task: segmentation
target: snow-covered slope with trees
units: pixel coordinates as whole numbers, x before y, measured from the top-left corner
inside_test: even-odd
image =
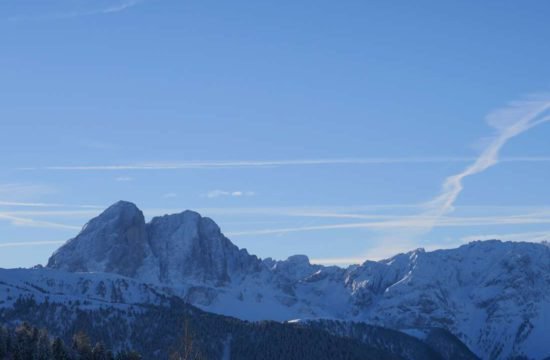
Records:
[[[362,321],[398,329],[411,329],[443,327],[458,337],[482,358],[505,359],[515,355],[539,359],[550,355],[550,347],[545,340],[550,330],[550,248],[545,244],[494,241],[474,242],[455,249],[426,252],[420,249],[377,262],[370,261],[344,269],[310,264],[306,256],[294,256],[284,261],[262,260],[239,249],[228,240],[212,220],[191,211],[155,218],[147,224],[137,206],[127,202],[119,202],[88,223],[79,235],[62,246],[49,260],[48,267],[65,271],[114,273],[133,278],[137,282],[164,289],[205,310],[249,320],[332,319]]]
[[[299,360],[372,359],[451,360],[458,354],[461,359],[473,360],[478,359],[457,338],[449,334],[442,342],[436,343],[394,330],[362,324],[327,322],[247,322],[202,311],[182,300],[180,296],[171,294],[171,289],[141,283],[120,275],[100,273],[72,273],[56,270],[38,268],[26,269],[0,270],[0,359],[9,348],[28,353],[29,347],[18,335],[11,346],[3,329],[16,327],[23,321],[48,330],[51,335],[60,338],[67,344],[71,344],[74,334],[87,334],[93,343],[100,341],[117,352],[129,349],[137,350],[147,359],[182,358],[264,360],[294,359]],[[441,344],[446,348],[458,348],[455,352],[441,351]],[[46,358],[42,351],[40,356]]]

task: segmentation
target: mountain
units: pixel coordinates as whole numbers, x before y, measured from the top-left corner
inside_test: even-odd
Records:
[[[362,324],[327,322],[301,322],[283,323],[270,321],[248,322],[225,316],[204,312],[182,300],[179,296],[173,295],[171,289],[156,285],[146,285],[135,280],[119,275],[101,273],[68,273],[63,271],[43,268],[0,270],[0,323],[12,327],[21,322],[28,322],[40,328],[45,328],[54,336],[59,337],[70,345],[73,334],[84,333],[91,337],[92,343],[100,342],[117,352],[132,349],[142,354],[145,359],[164,359],[175,353],[186,354],[198,359],[236,359],[251,360],[306,359],[317,360],[388,359],[437,360],[454,359],[429,342],[398,331]],[[462,359],[478,359],[462,345],[461,351],[455,352]],[[449,334],[452,339],[449,344],[461,343]],[[0,355],[2,352],[2,340],[0,336]],[[335,331],[347,328],[347,332]]]
[[[51,256],[47,267],[70,271],[115,273],[148,281],[175,284],[192,281],[219,286],[231,281],[231,275],[258,271],[261,262],[256,257],[250,255],[244,250],[240,250],[224,236],[217,225],[211,219],[204,217],[193,211],[153,218],[151,222],[146,224],[142,212],[132,203],[120,201],[86,224],[78,236],[69,241]]]
[[[427,329],[442,328],[457,337],[480,357],[488,359],[504,359],[521,356],[538,359],[550,356],[550,349],[545,340],[550,327],[550,247],[545,244],[494,241],[475,242],[453,249],[429,252],[419,249],[381,261],[370,261],[344,269],[310,264],[306,256],[300,255],[281,261],[266,259],[262,260],[239,249],[228,240],[213,221],[191,211],[154,218],[147,224],[136,205],[126,202],[119,202],[88,223],[79,234],[54,253],[48,263],[48,268],[72,272],[97,272],[117,274],[132,278],[137,286],[154,286],[206,311],[235,317],[246,320],[304,320],[327,319],[367,323],[404,331],[423,339],[427,337]]]

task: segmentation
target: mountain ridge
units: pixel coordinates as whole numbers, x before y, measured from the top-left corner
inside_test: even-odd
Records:
[[[543,339],[550,320],[550,248],[544,244],[492,241],[473,242],[456,248],[428,252],[418,249],[380,261],[369,261],[346,268],[330,267],[310,264],[306,256],[297,256],[284,260],[260,259],[231,243],[212,220],[191,211],[154,218],[146,225],[139,210],[131,203],[119,202],[89,223],[80,234],[58,250],[49,261],[48,267],[69,271],[79,269],[117,273],[143,281],[171,287],[178,296],[204,310],[249,320],[329,319],[366,322],[396,329],[441,327],[456,335],[482,358],[498,359],[519,356],[538,358],[550,355]],[[121,251],[128,249],[129,244],[137,244],[137,254],[117,264]],[[81,253],[82,249],[103,255],[98,258]],[[92,249],[95,243],[101,250]]]

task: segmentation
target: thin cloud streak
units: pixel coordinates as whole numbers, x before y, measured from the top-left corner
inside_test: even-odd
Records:
[[[121,1],[112,5],[90,10],[72,11],[42,14],[43,15],[13,16],[6,19],[9,21],[15,22],[29,20],[57,20],[68,19],[87,16],[118,13],[129,9],[145,1],[146,0],[127,0],[125,1]]]
[[[266,229],[243,231],[227,232],[226,235],[235,237],[242,236],[284,234],[289,233],[300,232],[334,230],[345,229],[370,229],[374,230],[395,229],[424,229],[429,226],[438,227],[465,227],[478,226],[503,225],[550,224],[550,215],[534,217],[523,215],[517,216],[485,217],[459,217],[409,216],[397,217],[393,220],[389,220],[376,222],[365,222],[308,226]]]
[[[29,227],[44,228],[50,228],[70,230],[80,230],[81,227],[63,224],[58,223],[54,222],[34,220],[34,219],[18,217],[3,213],[0,213],[0,220],[4,220],[9,221],[12,225],[17,226]]]
[[[209,198],[228,197],[248,197],[253,196],[256,194],[252,191],[242,191],[238,190],[234,191],[214,190],[208,192],[205,196]]]
[[[309,159],[287,160],[247,160],[225,161],[197,161],[175,162],[162,162],[104,165],[83,165],[65,166],[27,167],[19,168],[19,170],[45,170],[68,171],[117,171],[172,170],[205,169],[261,168],[267,168],[287,166],[310,166],[333,165],[349,165],[406,164],[455,163],[463,163],[477,160],[476,158],[466,157],[406,157],[404,158],[352,158],[330,159]],[[501,160],[507,162],[550,162],[550,157],[509,157]]]
[[[13,216],[18,217],[20,216],[25,217],[42,217],[53,218],[51,217],[60,218],[78,218],[89,219],[98,215],[102,211],[98,210],[8,210],[1,212],[5,215]]]
[[[61,208],[59,207],[68,208],[79,208],[96,209],[100,209],[104,207],[95,205],[75,205],[69,204],[53,203],[31,202],[27,202],[5,201],[0,201],[0,206],[13,207],[28,207],[51,208]]]
[[[301,212],[283,209],[279,212],[274,209],[261,214],[266,216],[313,217],[343,219],[380,220],[367,222],[319,225],[322,230],[325,226],[334,227],[364,227],[368,228],[405,227],[412,226],[421,227],[434,221],[434,216],[402,215],[353,214]],[[508,224],[512,225],[519,224],[542,224],[550,222],[550,209],[543,208],[534,212],[521,214],[494,216],[467,216],[441,217],[437,227],[478,226]],[[98,215],[99,211],[91,210],[16,210],[0,213],[0,215],[15,217],[31,217],[88,218]],[[160,216],[167,213],[176,213],[182,210],[158,209],[144,210],[148,217],[153,216]],[[232,215],[247,215],[253,213],[259,215],[263,208],[249,209],[244,212],[228,213]],[[292,232],[299,231],[317,230],[317,227],[303,226],[290,228]],[[288,232],[287,229],[266,229],[270,233],[274,231]],[[256,232],[265,230],[251,230],[240,232],[233,232],[233,234]],[[227,211],[222,213],[228,215]]]
[[[28,246],[32,246],[53,245],[59,245],[64,243],[64,241],[28,241],[26,242],[14,242],[0,243],[0,248],[25,247]]]
[[[469,166],[460,173],[450,176],[445,180],[441,194],[429,203],[434,208],[436,215],[443,215],[453,210],[453,205],[463,189],[463,180],[468,177],[482,172],[495,165],[499,162],[499,153],[506,143],[513,138],[534,127],[550,120],[550,115],[547,113],[550,108],[550,96],[546,95],[542,97],[533,97],[529,100],[512,103],[506,108],[495,111],[487,116],[487,120],[488,124],[497,130],[497,134],[472,165]]]
[[[4,201],[0,201],[0,206],[17,207],[58,207],[63,206],[60,204],[48,203],[44,203],[32,202],[34,203],[28,202],[22,202]]]
[[[197,208],[196,211],[207,216],[280,216],[293,218],[298,217],[310,217],[344,219],[379,220],[392,220],[408,215],[404,214],[398,215],[387,215],[379,214],[380,211],[422,209],[423,205],[403,204],[394,204],[390,205],[335,206],[319,207],[300,206],[292,207],[237,207],[215,208]],[[46,209],[4,210],[5,214],[17,216],[62,217],[76,217],[89,218],[97,215],[107,206],[81,206],[84,208],[71,209],[70,207],[59,209],[55,207],[48,209],[49,204],[44,204]],[[550,207],[540,206],[477,206],[472,205],[468,206],[459,206],[460,209],[469,211],[473,210],[477,212],[481,211],[488,212],[503,211],[528,212],[513,216],[544,216],[550,213]],[[182,212],[183,208],[147,208],[142,210],[149,217]],[[372,214],[360,213],[349,213],[353,211],[368,211],[376,212]],[[164,197],[172,197],[177,194],[167,193]]]
[[[483,172],[501,161],[499,157],[501,150],[509,140],[540,124],[550,121],[550,94],[530,96],[527,100],[514,102],[504,108],[491,112],[486,118],[487,122],[497,133],[473,163],[460,172],[446,178],[442,185],[441,193],[426,204],[429,209],[417,215],[416,220],[411,219],[409,227],[398,226],[393,228],[387,227],[385,238],[407,238],[411,243],[420,236],[430,232],[433,228],[441,226],[443,216],[454,210],[454,204],[464,187],[462,182],[466,178]],[[523,158],[515,158],[519,160]]]
[[[122,3],[118,5],[111,6],[104,9],[100,10],[101,13],[106,13],[104,14],[110,13],[114,13],[123,11],[135,6],[144,1],[145,0],[130,0]]]

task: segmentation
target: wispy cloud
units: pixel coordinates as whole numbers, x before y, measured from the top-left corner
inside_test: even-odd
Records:
[[[59,245],[64,243],[64,241],[22,241],[20,242],[10,242],[0,243],[0,248],[25,247],[28,246],[34,246],[55,245]]]
[[[120,182],[129,182],[134,180],[134,178],[129,176],[120,176],[115,178],[115,181]]]
[[[360,220],[352,223],[331,223],[277,228],[257,229],[228,232],[229,236],[275,235],[295,232],[316,231],[323,231],[335,229],[367,229],[378,230],[384,233],[385,239],[391,239],[392,248],[409,248],[417,243],[415,235],[424,234],[437,227],[466,227],[500,225],[550,224],[550,216],[549,212],[529,213],[517,215],[454,217],[448,216],[454,209],[456,200],[464,189],[463,183],[466,178],[483,172],[501,162],[550,162],[550,157],[512,157],[501,159],[500,154],[502,149],[511,139],[541,124],[550,121],[550,96],[536,96],[523,101],[513,103],[503,109],[495,111],[487,116],[487,122],[496,132],[477,158],[461,157],[383,158],[312,159],[292,160],[252,161],[245,160],[233,161],[220,161],[132,164],[87,166],[55,166],[26,168],[33,170],[82,171],[172,170],[187,169],[259,168],[283,166],[357,165],[370,164],[407,164],[463,162],[472,162],[465,169],[446,178],[438,195],[426,203],[408,206],[417,214],[397,216],[393,215],[364,214],[347,211],[328,212],[305,208],[286,211],[286,215],[295,216]],[[204,195],[210,198],[252,196],[252,192],[240,191],[214,190]],[[4,219],[11,221],[15,224],[52,226],[65,226],[61,224],[46,223],[4,214]],[[370,249],[371,256],[378,257],[389,248],[387,242],[379,241],[380,245],[378,249]],[[240,209],[244,212],[257,213],[257,209]],[[267,214],[274,209],[266,209]]]
[[[0,213],[0,220],[5,220],[9,222],[15,226],[32,227],[41,228],[50,228],[70,230],[80,230],[81,227],[70,225],[62,224],[54,222],[35,220],[35,219],[19,217],[4,213]]]
[[[82,209],[63,209],[59,210],[55,209],[49,209],[13,210],[8,210],[0,212],[1,214],[19,217],[30,217],[35,218],[39,217],[44,218],[50,218],[63,219],[74,218],[85,219],[87,220],[98,215],[104,208],[100,209],[92,209],[88,210]]]
[[[80,205],[30,201],[27,200],[36,198],[45,195],[49,195],[55,192],[55,189],[49,186],[39,184],[21,183],[8,183],[6,184],[0,184],[0,206],[5,207],[30,207],[53,208],[61,207],[76,208],[99,208],[95,205]]]
[[[0,206],[11,207],[28,207],[51,208],[57,208],[61,207],[66,208],[78,208],[95,209],[99,209],[104,208],[103,206],[93,205],[80,205],[68,204],[54,203],[32,202],[8,201],[0,201]]]
[[[550,95],[530,97],[526,100],[512,103],[507,107],[490,113],[487,117],[488,124],[495,129],[496,133],[477,158],[473,159],[471,164],[462,171],[446,178],[442,186],[441,192],[432,200],[426,203],[423,211],[416,215],[379,221],[339,224],[330,224],[274,229],[265,229],[236,232],[232,236],[280,234],[292,232],[338,229],[364,228],[376,230],[382,230],[382,236],[377,240],[378,246],[369,250],[370,257],[381,257],[387,253],[388,247],[408,248],[414,245],[417,236],[431,231],[434,227],[453,226],[501,225],[522,224],[545,224],[550,223],[550,217],[548,213],[519,216],[479,217],[462,218],[444,216],[454,210],[454,204],[463,189],[463,179],[483,172],[501,161],[499,157],[501,150],[509,140],[540,124],[550,121]],[[361,219],[364,215],[358,214],[328,214],[332,217]],[[524,158],[506,159],[504,161],[529,161],[535,159]],[[311,214],[319,216],[326,216],[326,214]]]
[[[214,190],[207,192],[206,197],[210,198],[227,197],[248,197],[253,196],[256,194],[254,192],[250,191],[238,191],[240,190],[234,191]]]
[[[292,233],[299,232],[320,231],[350,229],[369,229],[373,230],[418,229],[422,230],[429,226],[441,228],[446,227],[466,227],[503,225],[523,225],[550,224],[550,214],[542,215],[531,215],[499,216],[475,217],[459,217],[409,216],[392,216],[390,220],[377,221],[329,224],[281,228],[262,229],[242,231],[228,232],[227,236],[246,236],[269,235]]]
[[[164,198],[176,198],[178,196],[177,193],[171,192],[170,193],[166,193],[161,196]]]
[[[27,167],[21,168],[18,170],[46,170],[69,171],[124,171],[167,170],[210,169],[253,168],[268,168],[290,166],[313,166],[336,165],[360,165],[411,164],[464,163],[475,161],[477,158],[467,157],[398,157],[394,158],[346,158],[324,159],[265,160],[246,160],[224,161],[194,161],[172,162],[157,162],[128,164],[76,165],[60,165],[40,167]],[[524,157],[509,157],[501,160],[508,162],[550,162],[550,157]]]
[[[443,184],[442,192],[435,199],[430,202],[430,206],[434,209],[436,215],[442,215],[451,211],[456,200],[463,189],[463,180],[467,177],[480,173],[495,165],[499,162],[499,153],[506,143],[511,139],[536,126],[550,120],[550,95],[533,96],[526,100],[511,103],[508,107],[490,113],[487,117],[488,124],[495,129],[497,133],[494,137],[473,163],[461,172],[448,177]]]
[[[109,0],[107,1],[94,1],[94,7],[85,7],[86,3],[81,1],[62,2],[57,4],[58,9],[53,9],[49,12],[38,14],[23,14],[11,16],[7,20],[14,22],[29,20],[44,20],[69,19],[78,17],[117,13],[130,9],[146,0]]]
[[[144,1],[145,0],[127,0],[107,7],[99,10],[102,13],[114,13],[126,10],[130,8],[135,6]]]
[[[128,0],[124,1],[118,1],[104,7],[95,9],[80,11],[64,12],[53,14],[49,17],[57,19],[64,19],[85,16],[90,16],[95,15],[116,13],[124,11],[133,7],[144,1],[145,0]]]
[[[501,161],[499,157],[501,150],[509,140],[540,124],[550,121],[550,94],[531,96],[525,100],[513,102],[506,107],[492,112],[486,117],[486,121],[496,132],[477,158],[461,172],[447,177],[443,183],[441,192],[434,198],[426,203],[426,208],[417,215],[403,221],[387,220],[385,225],[381,224],[369,224],[369,228],[377,228],[382,230],[378,241],[386,244],[397,241],[407,243],[412,246],[419,241],[419,237],[429,232],[435,227],[448,226],[475,226],[484,222],[488,225],[498,225],[547,223],[548,216],[538,217],[533,215],[525,217],[511,217],[501,221],[490,221],[486,219],[476,218],[463,221],[446,217],[447,214],[454,210],[454,205],[463,188],[463,179],[483,172]]]
[[[56,190],[49,186],[41,184],[23,183],[5,183],[0,185],[0,197],[6,199],[26,199],[39,196],[51,194]]]
[[[67,230],[79,230],[80,227],[55,222],[32,219],[32,215],[12,212],[14,208],[30,208],[32,209],[39,208],[47,213],[49,209],[71,209],[66,211],[76,211],[73,209],[96,209],[99,207],[92,205],[80,205],[53,203],[30,201],[21,201],[20,199],[34,198],[38,196],[55,192],[51,187],[37,184],[19,183],[12,183],[8,184],[0,184],[0,205],[3,209],[0,212],[0,221],[6,221],[15,226],[62,229]]]

